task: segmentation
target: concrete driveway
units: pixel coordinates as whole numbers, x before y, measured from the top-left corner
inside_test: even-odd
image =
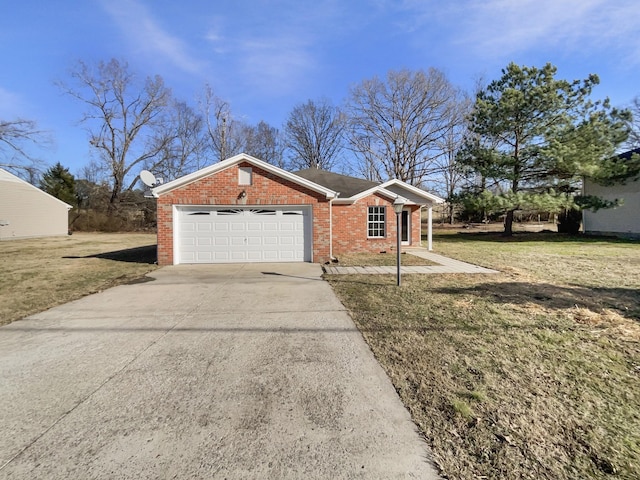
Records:
[[[427,450],[391,384],[327,283],[320,278],[321,266],[311,264],[248,264],[220,266],[179,266],[163,268],[151,274],[147,282],[113,288],[0,328],[0,478],[58,479],[67,478],[167,479],[204,478],[436,478]]]

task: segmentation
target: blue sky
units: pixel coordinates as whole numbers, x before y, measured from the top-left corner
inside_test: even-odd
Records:
[[[61,92],[54,82],[69,80],[69,71],[79,59],[89,63],[116,58],[124,60],[141,76],[160,74],[177,97],[193,104],[207,82],[218,96],[230,102],[234,115],[251,124],[263,120],[279,129],[294,105],[324,96],[339,105],[347,96],[350,86],[364,79],[384,75],[391,69],[442,69],[453,83],[470,90],[479,78],[491,82],[509,62],[538,67],[550,62],[558,67],[558,78],[582,79],[595,72],[601,79],[593,98],[609,97],[614,105],[624,106],[640,93],[640,37],[637,33],[640,5],[637,0],[291,0],[29,0],[0,0],[0,58],[0,119],[26,118],[36,120],[41,128],[51,132],[53,147],[36,153],[49,165],[58,161],[75,173],[89,160],[87,134],[78,123],[85,107]]]

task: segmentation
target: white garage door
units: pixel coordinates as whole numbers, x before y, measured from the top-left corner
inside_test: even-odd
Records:
[[[177,263],[219,263],[311,261],[311,221],[309,209],[305,207],[254,207],[232,208],[198,207],[177,207],[177,248],[178,255]]]

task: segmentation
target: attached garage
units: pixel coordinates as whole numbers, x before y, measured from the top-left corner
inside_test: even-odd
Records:
[[[253,206],[249,207],[231,206],[189,206],[175,206],[175,243],[174,248],[177,253],[177,263],[230,263],[253,262],[292,262],[311,261],[311,216],[310,207],[302,206]]]
[[[153,188],[152,193],[157,199],[158,265],[254,262],[321,262],[335,261],[338,255],[359,252],[393,251],[396,246],[396,217],[393,204],[398,201],[403,204],[403,245],[421,246],[421,210],[426,206],[428,214],[427,240],[431,249],[431,209],[433,204],[442,203],[443,199],[398,180],[390,180],[382,184],[335,173],[312,169],[292,173],[245,154],[240,154]]]

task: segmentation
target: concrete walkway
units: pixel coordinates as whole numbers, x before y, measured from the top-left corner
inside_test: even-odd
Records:
[[[286,264],[181,265],[154,270],[146,282],[116,287],[0,327],[0,479],[315,479],[438,479],[427,448],[391,383],[316,264]]]
[[[430,261],[439,264],[434,266],[401,266],[401,272],[404,274],[414,273],[421,274],[431,274],[454,273],[475,274],[479,273],[486,274],[499,273],[498,271],[478,266],[468,263],[456,260],[437,254],[431,252],[424,248],[413,247],[402,250],[407,253]],[[397,266],[378,266],[356,267],[325,265],[323,268],[327,274],[395,274],[397,271]]]

